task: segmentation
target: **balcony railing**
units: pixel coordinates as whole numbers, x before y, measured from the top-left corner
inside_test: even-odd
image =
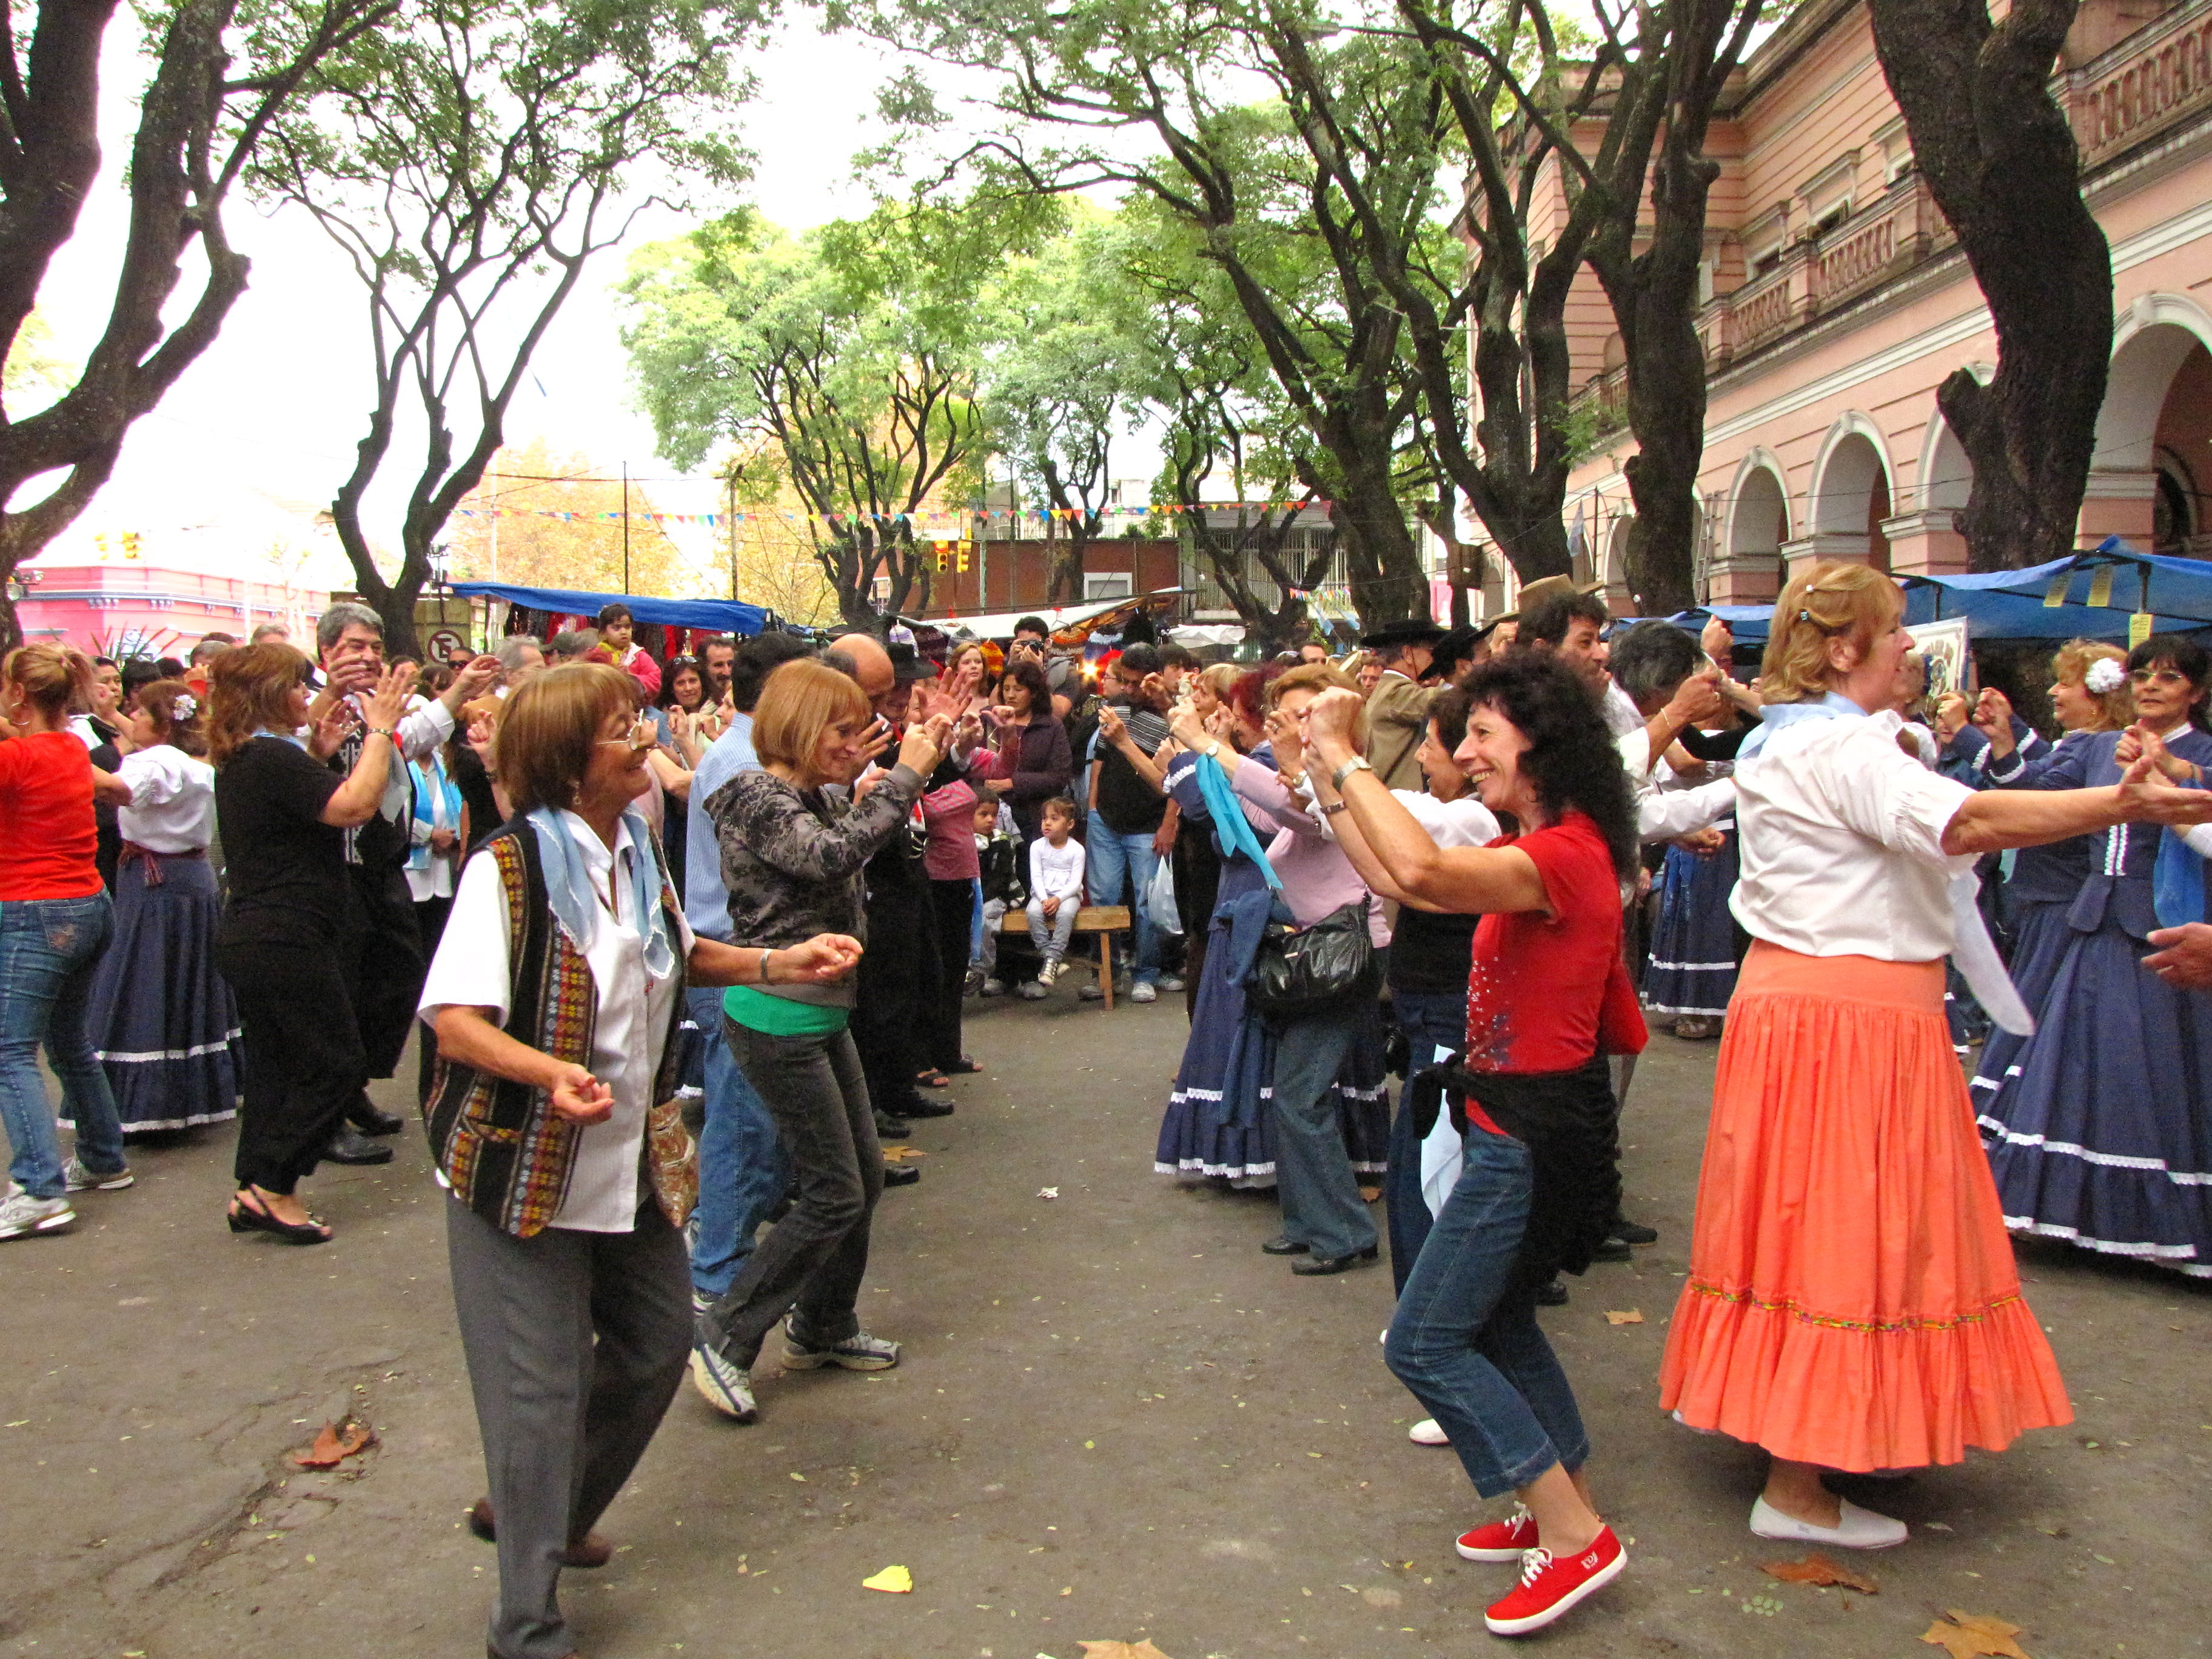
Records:
[[[2086,170],[2212,106],[2212,0],[2186,1],[2075,70],[2060,77],[2059,94],[2067,105]]]

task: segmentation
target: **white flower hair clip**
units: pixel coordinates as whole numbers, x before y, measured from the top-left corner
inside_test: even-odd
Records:
[[[2127,676],[2122,662],[2110,658],[2100,658],[2090,665],[2085,673],[2085,685],[2093,694],[2106,695],[2119,690],[2126,682]]]
[[[195,697],[188,693],[178,696],[173,702],[171,707],[171,720],[179,722],[188,720],[197,713],[198,705]]]

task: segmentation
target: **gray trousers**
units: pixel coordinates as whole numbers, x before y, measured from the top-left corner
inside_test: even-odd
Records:
[[[797,1200],[763,1238],[725,1296],[697,1321],[697,1338],[740,1364],[750,1367],[775,1324],[790,1311],[793,1337],[815,1347],[834,1345],[860,1332],[856,1300],[866,1275],[873,1213],[882,1191],[884,1165],[868,1089],[851,1034],[781,1037],[741,1026],[725,1016],[724,1034],[731,1052],[772,1115],[797,1181]]]
[[[1376,1244],[1377,1231],[1363,1200],[1345,1144],[1334,1085],[1352,1048],[1364,1011],[1355,1005],[1287,1020],[1280,1029],[1272,1077],[1272,1115],[1278,1190],[1286,1237],[1308,1245],[1315,1258],[1333,1259],[1352,1255]]]
[[[497,1531],[500,1596],[488,1631],[494,1659],[564,1659],[576,1650],[558,1608],[557,1584],[564,1547],[589,1531],[633,1471],[679,1385],[690,1352],[690,1279],[684,1242],[648,1194],[629,1233],[611,1234],[549,1228],[526,1240],[502,1231],[455,1200],[447,1200],[448,1249],[458,1318],[477,1413]]]

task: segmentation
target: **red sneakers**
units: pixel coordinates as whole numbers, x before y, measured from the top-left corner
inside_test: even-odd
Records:
[[[1620,1573],[1626,1564],[1625,1553],[1609,1527],[1606,1527],[1588,1547],[1570,1558],[1559,1559],[1540,1546],[1529,1549],[1524,1558],[1520,1583],[1510,1594],[1486,1609],[1485,1623],[1491,1633],[1512,1636],[1532,1632],[1554,1621]]]
[[[1529,1549],[1536,1547],[1539,1541],[1537,1524],[1526,1507],[1517,1504],[1512,1515],[1505,1520],[1488,1522],[1460,1535],[1455,1546],[1460,1556],[1469,1560],[1488,1562],[1518,1560]]]

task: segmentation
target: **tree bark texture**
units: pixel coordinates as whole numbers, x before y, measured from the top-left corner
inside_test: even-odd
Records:
[[[1965,450],[1974,473],[1967,506],[1957,518],[1974,571],[2025,567],[2071,553],[2106,385],[2114,329],[2109,245],[2081,194],[2079,150],[2065,113],[2051,92],[2051,68],[2077,11],[2077,0],[2015,0],[2002,22],[1993,23],[1984,0],[1870,0],[1877,52],[1906,123],[1916,161],[1984,293],[1997,334],[1997,367],[1988,386],[1962,368],[1938,387],[1937,404]]]

